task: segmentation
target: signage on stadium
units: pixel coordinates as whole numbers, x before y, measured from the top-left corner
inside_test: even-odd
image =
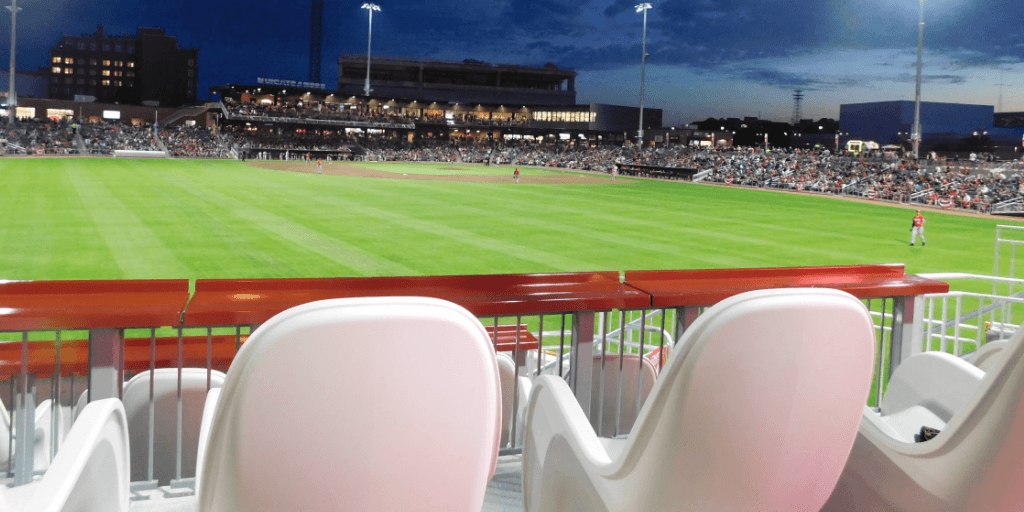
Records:
[[[326,89],[326,84],[320,83],[298,81],[266,78],[258,77],[256,82],[261,85],[268,85],[299,88],[314,89]]]

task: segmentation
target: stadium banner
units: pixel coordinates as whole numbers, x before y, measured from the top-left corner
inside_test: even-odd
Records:
[[[288,87],[293,87],[309,89],[320,89],[324,90],[327,88],[325,83],[305,82],[301,81],[277,79],[257,77],[257,83],[263,85],[270,85]]]
[[[163,151],[154,151],[132,150],[116,150],[112,153],[115,158],[119,157],[126,158],[167,158],[168,154]]]

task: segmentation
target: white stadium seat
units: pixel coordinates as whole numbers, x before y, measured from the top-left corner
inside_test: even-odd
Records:
[[[1006,339],[999,341],[994,341],[986,343],[973,352],[962,356],[965,360],[985,371],[991,370],[999,360],[1001,356],[1005,354],[1004,349],[1010,344]]]
[[[515,402],[513,381],[515,381],[515,362],[511,357],[503,353],[497,353],[496,356],[498,365],[502,396],[501,429],[500,447],[511,447],[509,443],[512,433],[513,416],[512,412]],[[525,423],[524,414],[531,387],[531,381],[521,373],[518,379],[518,391],[519,395],[518,409],[515,415],[516,425],[516,446],[521,445]]]
[[[32,483],[8,489],[0,497],[0,510],[7,512],[129,512],[129,447],[127,424],[122,403],[116,399],[95,401],[84,409],[65,439],[53,462],[41,479]]]
[[[153,373],[154,431],[153,477],[161,485],[167,485],[175,478],[177,467],[177,406],[178,368],[159,368]],[[151,372],[147,370],[132,377],[124,386],[122,395],[131,439],[131,481],[144,481],[148,479],[149,456],[149,405]],[[207,393],[207,370],[203,368],[183,368],[181,380],[182,394],[182,437],[181,478],[190,478],[194,476],[200,426]],[[225,374],[212,369],[209,376],[212,389],[223,386]]]
[[[620,369],[620,357],[616,354],[606,354],[602,359],[602,355],[594,355],[593,363],[590,416],[591,424],[601,437],[612,437],[629,433],[635,422],[638,411],[649,395],[657,378],[657,372],[653,363],[646,357],[626,354],[621,360],[621,373]],[[641,396],[641,403],[637,404],[637,390],[640,384],[641,367],[643,375],[643,388]],[[601,389],[601,365],[604,364],[603,391]],[[601,418],[601,428],[598,429],[598,419]]]
[[[874,358],[874,326],[863,303],[844,292],[823,289],[760,290],[728,298],[701,315],[679,340],[627,439],[599,439],[564,381],[550,375],[536,378],[528,412],[523,461],[523,488],[526,511],[636,511],[681,510],[709,512],[817,510],[830,495],[852,445],[869,392]]]
[[[849,461],[831,498],[823,510],[832,512],[890,510],[905,512],[975,512],[1024,510],[1024,487],[1019,484],[1024,466],[1024,390],[1024,329],[1018,329],[993,367],[986,372],[961,359],[945,353],[928,352],[912,356],[895,370],[879,413],[867,408]],[[929,440],[915,442],[923,426],[938,429],[939,433]]]
[[[274,316],[255,331],[237,354],[213,411],[200,473],[197,504],[199,512],[273,510],[480,511],[485,488],[496,466],[501,424],[501,394],[494,348],[484,326],[464,308],[443,300],[415,297],[380,297],[318,301],[293,308]]]

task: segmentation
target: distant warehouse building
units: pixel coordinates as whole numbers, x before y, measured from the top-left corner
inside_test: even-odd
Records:
[[[995,127],[994,122],[994,107],[990,105],[930,102],[921,102],[922,150],[948,149],[953,150],[962,146],[979,145],[1014,145],[1020,143],[1021,129]],[[888,101],[856,104],[843,104],[840,108],[840,130],[849,133],[851,138],[875,141],[881,144],[906,144],[910,141],[914,123],[915,103],[911,101]]]

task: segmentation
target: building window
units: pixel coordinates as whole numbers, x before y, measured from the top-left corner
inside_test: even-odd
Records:
[[[51,79],[51,83],[55,84],[59,84],[60,83],[60,79],[57,77],[52,77]]]
[[[70,95],[71,93],[71,89],[70,87],[66,87],[64,88],[64,92],[66,95]]]
[[[133,81],[128,81],[127,84],[128,87],[133,87]]]
[[[64,71],[65,74],[72,74],[73,72],[73,68],[65,68]]]
[[[109,80],[102,80],[101,85],[104,86],[109,86],[111,81]]]
[[[134,53],[134,46],[132,45],[128,45],[127,48],[127,53],[132,54]]]
[[[119,53],[123,51],[123,47],[121,44],[117,44],[115,47],[115,51]]]
[[[111,71],[109,70],[102,70],[102,75],[105,76],[111,76]]]
[[[115,61],[115,66],[118,67],[123,67],[124,62],[122,61]]]
[[[92,51],[96,51],[97,49],[97,44],[95,43],[91,43],[90,46],[90,50]]]
[[[54,66],[53,68],[52,66],[52,72],[56,74],[60,74],[62,70],[62,68],[58,66]]]
[[[74,63],[74,59],[72,58],[65,58],[64,60],[64,64],[72,64]]]
[[[78,84],[80,85],[84,85],[85,83],[85,79],[81,78],[80,77],[77,81]]]
[[[190,66],[194,66],[195,64],[195,63],[194,59],[189,59],[188,65]]]
[[[84,58],[79,58],[78,60],[78,64],[81,65],[85,65],[86,61]]]
[[[188,82],[188,88],[190,88],[190,90],[193,86],[193,81],[190,79]]]
[[[108,68],[111,64],[111,61],[109,60],[103,60],[102,63],[103,66],[108,66]]]
[[[93,79],[90,79],[89,81],[89,85],[94,86],[97,84],[97,80]]]
[[[134,61],[129,61],[128,60],[127,67],[132,68],[134,68],[135,64]]]
[[[62,61],[61,57],[57,56],[53,56],[55,57],[52,57],[52,63],[58,64],[62,63]]]
[[[90,59],[90,65],[94,66],[97,65],[97,60],[95,59]]]
[[[90,76],[96,76],[96,70],[94,69],[90,69],[89,72]]]
[[[64,83],[67,84],[71,84],[73,81],[73,79],[69,77],[67,77],[64,79]]]
[[[103,46],[103,51],[110,51],[110,44],[108,43],[104,43]]]
[[[77,70],[77,74],[82,75],[86,74],[85,73],[85,68],[78,68]]]
[[[134,77],[135,75],[133,71],[127,71],[126,74],[127,77]]]
[[[78,45],[78,49],[81,50],[85,50],[86,48],[86,44],[83,42],[79,42]]]
[[[194,70],[190,69],[188,71],[188,76],[194,76]]]

